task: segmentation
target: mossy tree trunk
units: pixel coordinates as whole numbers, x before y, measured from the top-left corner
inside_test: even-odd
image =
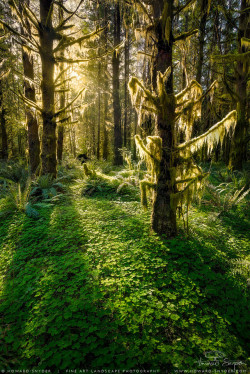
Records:
[[[129,77],[129,57],[130,53],[129,44],[129,31],[126,27],[126,36],[124,54],[124,122],[123,137],[123,141],[124,147],[127,147],[128,143],[129,129],[129,125],[128,121],[129,117],[128,115],[129,107],[128,83]]]
[[[108,117],[108,107],[109,107],[108,103],[109,97],[108,99],[109,85],[109,80],[106,73],[108,70],[108,58],[106,55],[103,68],[104,72],[104,81],[105,85],[104,92],[104,116],[103,137],[103,141],[102,145],[103,159],[107,160],[109,155],[108,142],[109,142],[108,135],[107,127]],[[104,38],[105,52],[109,51],[108,50],[108,29],[107,26],[104,30]],[[105,1],[104,8],[104,24],[107,25],[108,20],[108,16],[109,6]]]
[[[231,160],[230,164],[234,170],[241,170],[244,162],[247,158],[247,152],[248,132],[248,120],[250,113],[250,107],[247,98],[247,85],[249,69],[249,63],[246,59],[246,61],[238,61],[236,69],[236,89],[238,101],[237,106],[238,119],[235,131],[233,140],[233,144],[231,156]],[[243,37],[250,39],[250,28],[248,18],[249,18],[249,14],[246,10],[249,5],[247,0],[241,0],[241,10],[239,22],[238,39],[238,52],[241,54],[246,52],[245,47],[241,42]]]
[[[171,195],[174,191],[171,181],[171,169],[174,165],[174,161],[173,157],[174,151],[174,134],[175,112],[175,100],[173,92],[172,52],[173,44],[172,28],[173,12],[173,1],[168,1],[155,1],[155,15],[157,19],[157,26],[155,30],[157,43],[157,54],[154,62],[155,66],[155,70],[164,73],[168,67],[171,67],[171,73],[166,83],[166,87],[167,97],[163,94],[161,105],[164,110],[160,111],[157,117],[156,126],[158,134],[162,140],[162,158],[160,164],[160,169],[153,202],[152,223],[152,227],[154,231],[160,234],[164,234],[170,237],[175,236],[177,231],[176,218],[176,210],[171,203]],[[153,86],[157,85],[153,81]]]
[[[8,141],[6,125],[6,121],[5,114],[6,116],[5,109],[3,103],[3,90],[2,83],[0,80],[0,122],[1,142],[1,151],[0,158],[4,160],[8,159]]]
[[[57,144],[56,133],[56,122],[55,117],[54,96],[55,91],[54,76],[54,65],[55,63],[53,51],[53,45],[52,18],[50,12],[50,7],[52,6],[53,0],[40,0],[40,18],[41,22],[40,33],[40,42],[41,50],[40,50],[42,66],[42,80],[41,84],[43,112],[42,113],[43,125],[42,148],[42,152],[41,156],[42,160],[42,174],[50,174],[55,178],[57,174],[57,161],[56,148]]]
[[[57,159],[58,163],[62,162],[63,151],[64,137],[64,122],[59,122],[57,133]],[[61,77],[61,86],[62,91],[60,94],[60,109],[64,108],[66,103],[65,92],[66,87],[65,80],[64,68],[64,64],[62,61],[59,68]],[[59,11],[59,23],[63,21],[63,10],[60,6]],[[63,48],[60,52],[60,56],[63,60],[64,56],[64,50]],[[62,113],[60,119],[63,120],[63,118],[67,115],[64,113]],[[60,4],[64,5],[62,0],[60,0]]]
[[[40,143],[38,129],[39,127],[35,112],[32,108],[26,107],[26,116],[28,132],[29,158],[31,173],[34,174],[36,173],[40,163]],[[24,89],[25,97],[29,100],[35,102],[35,87],[29,82],[34,80],[34,68],[33,55],[27,52],[25,48],[22,48],[22,54],[24,74],[29,80],[25,80],[24,85]],[[31,29],[30,24],[27,18],[25,20],[26,29],[22,30],[22,34],[29,38],[30,38],[31,34]],[[24,3],[29,7],[29,0],[25,0]],[[22,12],[22,7],[20,7],[20,11]]]
[[[114,165],[122,165],[123,161],[122,156],[120,150],[122,147],[122,140],[121,117],[120,92],[119,72],[120,74],[120,57],[116,50],[114,50],[112,58],[113,82],[113,100],[114,122]],[[119,45],[121,41],[120,32],[121,27],[120,10],[120,6],[119,1],[114,4],[114,8],[115,6],[114,13],[114,45],[115,47]]]
[[[98,61],[98,93],[97,104],[98,108],[97,121],[97,159],[100,160],[101,140],[101,90],[100,86],[101,82],[101,63],[102,62]]]

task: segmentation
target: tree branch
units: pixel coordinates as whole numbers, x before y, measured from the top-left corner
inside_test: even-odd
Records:
[[[67,110],[77,99],[82,93],[85,89],[86,90],[85,86],[76,96],[74,99],[63,108],[56,112],[54,115],[56,117]]]
[[[187,7],[191,5],[195,0],[188,0],[183,6],[177,7],[175,13],[174,11],[174,16],[176,16],[178,14]]]
[[[62,8],[66,13],[70,14],[66,19],[62,20],[62,21],[59,25],[58,27],[62,27],[63,26],[75,15],[78,10],[80,6],[83,2],[85,0],[80,0],[79,4],[78,5],[75,10],[76,11],[71,12],[66,9],[60,2],[56,1],[55,0],[55,4]]]
[[[96,35],[97,35],[102,32],[105,28],[104,26],[103,28],[96,30],[93,32],[85,35],[79,38],[73,40],[69,40],[65,42],[65,40],[63,37],[57,46],[55,47],[54,52],[55,53],[59,51],[60,50],[64,49],[77,43],[79,43],[79,44],[83,41],[91,38]]]
[[[12,92],[22,100],[23,100],[26,105],[30,107],[32,107],[40,112],[43,112],[42,108],[37,105],[36,103],[31,100],[27,99],[19,90],[17,94],[14,90],[13,91],[10,87],[10,91]]]
[[[189,37],[193,35],[198,33],[200,31],[197,29],[193,29],[195,30],[191,30],[187,32],[185,32],[180,34],[175,37],[174,38],[174,42],[181,41],[179,40],[184,40]]]

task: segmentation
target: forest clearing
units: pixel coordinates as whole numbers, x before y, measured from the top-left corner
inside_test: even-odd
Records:
[[[249,0],[77,0],[0,0],[0,372],[7,373],[247,373],[249,369],[249,231],[249,61],[250,51]]]

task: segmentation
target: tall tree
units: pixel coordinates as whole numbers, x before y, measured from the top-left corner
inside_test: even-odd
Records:
[[[248,97],[247,88],[249,72],[249,59],[250,51],[249,52],[250,39],[249,8],[250,4],[249,0],[241,0],[241,4],[239,20],[238,37],[238,53],[242,58],[238,59],[236,66],[236,91],[237,105],[238,119],[233,140],[233,144],[231,158],[231,167],[236,170],[241,170],[243,166],[243,162],[247,160],[247,146],[249,139],[249,133],[248,135],[249,127],[248,121],[250,114],[250,107]]]
[[[37,119],[36,114],[33,108],[26,106],[26,117],[28,132],[28,142],[29,158],[31,173],[34,174],[37,172],[40,162],[40,143],[38,129],[39,127]],[[23,68],[25,78],[24,83],[24,92],[26,99],[32,102],[36,102],[35,92],[34,77],[34,64],[32,51],[22,46],[22,50]],[[29,39],[31,38],[31,26],[29,20],[25,15],[23,11],[23,5],[30,6],[30,0],[24,0],[19,2],[19,7],[20,13],[23,17],[23,21],[26,27],[21,27],[21,34],[25,37]]]
[[[65,56],[64,49],[62,49],[59,54],[62,61],[62,62],[59,63],[59,71],[60,81],[59,85],[60,89],[60,110],[61,110],[65,107],[66,101],[65,93],[66,89],[65,80],[65,72],[64,63],[63,61]],[[64,129],[65,123],[64,119],[65,115],[62,111],[59,121],[57,133],[57,159],[60,164],[62,161],[63,152],[64,134]],[[59,24],[64,21],[63,20],[63,7],[62,9],[63,2],[64,1],[60,0],[60,4],[61,6],[59,9]]]
[[[54,40],[52,30],[53,30],[52,21],[53,0],[40,0],[40,19],[39,32],[42,69],[42,80],[41,84],[42,98],[42,114],[43,124],[42,147],[42,152],[41,156],[42,160],[42,174],[50,174],[55,177],[57,176],[56,137],[56,129],[55,106],[55,98],[54,69],[55,63],[53,45]]]
[[[207,20],[210,7],[211,0],[200,0],[200,13],[201,13],[199,25],[199,38],[198,36],[199,41],[198,54],[197,63],[196,78],[196,82],[201,83],[202,72],[204,57],[204,47],[205,43],[206,27]]]
[[[120,56],[116,49],[114,49],[112,58],[113,80],[113,100],[114,122],[114,165],[121,165],[123,161],[122,156],[120,150],[122,147],[122,140],[121,117],[120,92],[120,84],[119,80],[120,76]],[[118,0],[114,6],[114,47],[116,48],[119,44],[120,46],[121,38],[120,33],[121,27],[120,4]]]
[[[153,83],[154,91],[146,89],[140,81],[134,77],[130,80],[130,89],[134,104],[138,107],[139,112],[144,111],[155,114],[156,120],[157,137],[147,137],[147,145],[137,136],[137,143],[142,156],[146,159],[151,176],[150,180],[141,181],[142,196],[143,204],[145,202],[146,189],[153,190],[152,228],[155,232],[172,237],[176,235],[177,231],[176,212],[177,206],[181,206],[185,200],[188,204],[192,195],[199,185],[204,176],[201,170],[192,159],[192,153],[201,148],[206,141],[210,150],[225,135],[226,131],[235,125],[236,117],[236,112],[232,112],[223,120],[214,126],[204,134],[196,138],[191,138],[194,121],[199,117],[203,96],[202,88],[196,81],[192,81],[184,90],[175,96],[173,90],[173,69],[172,65],[173,47],[174,42],[184,40],[191,35],[195,34],[198,30],[191,30],[175,36],[173,32],[173,24],[174,16],[184,9],[183,4],[174,8],[174,0],[151,1],[152,9],[151,14],[147,10],[148,2],[144,4],[145,13],[151,21],[157,50],[152,62],[157,73]],[[182,143],[178,143],[178,131],[184,131],[186,140]],[[213,84],[207,92],[211,91],[215,84]],[[185,5],[190,4],[189,0]]]
[[[6,117],[5,119],[6,114],[3,97],[3,83],[1,79],[0,80],[0,121],[1,141],[1,159],[8,159],[8,142],[6,124]]]

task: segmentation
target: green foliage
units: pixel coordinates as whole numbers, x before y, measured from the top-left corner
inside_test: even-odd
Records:
[[[247,321],[247,276],[248,257],[247,253],[249,225],[245,210],[238,208],[215,220],[210,219],[216,213],[212,206],[202,205],[193,209],[190,230],[192,237],[188,239],[181,235],[170,241],[151,233],[149,215],[141,209],[139,201],[132,198],[134,193],[128,196],[117,194],[118,178],[98,174],[95,179],[80,180],[70,185],[70,193],[65,195],[65,199],[55,205],[39,206],[40,220],[32,220],[20,211],[5,218],[0,228],[0,273],[1,303],[0,308],[2,357],[1,366],[7,369],[29,369],[34,368],[56,370],[87,368],[85,369],[155,370],[173,372],[177,370],[200,369],[198,359],[206,360],[204,351],[220,351],[231,361],[246,361]],[[91,198],[86,193],[82,197],[80,192],[88,183],[94,185],[96,189]]]
[[[26,184],[26,182],[29,177],[29,171],[27,167],[24,163],[20,162],[16,162],[10,161],[7,162],[5,161],[0,163],[0,181],[6,180],[11,181],[16,183],[20,183],[22,187]]]
[[[66,188],[64,184],[61,183],[60,179],[58,179],[54,180],[50,175],[43,175],[37,178],[37,180],[33,182],[33,187],[31,191],[30,192],[30,197],[33,202],[44,200],[52,202],[56,200],[58,200],[59,195],[66,192]]]
[[[31,184],[31,180],[28,178],[25,185],[22,187],[20,183],[15,183],[10,180],[6,182],[8,184],[4,184],[5,188],[5,192],[4,196],[0,200],[0,215],[5,215],[14,211],[26,212],[29,215],[31,211],[31,208],[29,203],[28,203],[30,191]]]
[[[208,204],[213,206],[218,212],[218,216],[222,215],[228,212],[233,209],[234,210],[238,207],[244,207],[249,200],[248,195],[250,190],[249,187],[249,178],[247,172],[238,172],[240,171],[233,172],[226,168],[221,167],[217,170],[218,166],[214,166],[211,171],[210,181],[206,185],[205,193],[204,197],[203,204]]]

